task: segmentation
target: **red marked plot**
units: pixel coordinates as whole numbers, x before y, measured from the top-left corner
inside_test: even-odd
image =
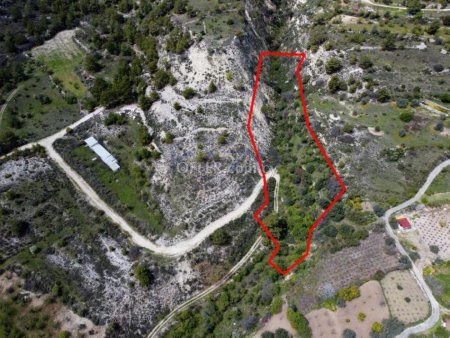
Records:
[[[261,173],[263,180],[264,202],[253,215],[255,219],[270,239],[274,243],[275,247],[268,261],[270,265],[283,275],[287,274],[308,256],[310,249],[313,231],[321,221],[346,191],[346,187],[343,182],[310,125],[309,118],[307,111],[301,76],[300,72],[303,63],[306,57],[306,53],[288,52],[271,52],[265,51],[260,53],[259,58],[256,75],[248,118],[247,129],[250,139]],[[253,110],[259,83],[262,64],[264,57],[273,57],[294,57],[299,59],[296,69],[296,74],[306,127],[309,133],[313,138],[323,157],[340,185],[341,189],[329,205],[309,228],[306,243],[306,248],[303,254],[293,263],[285,269],[280,268],[273,260],[281,247],[278,241],[259,217],[261,213],[268,204],[269,198],[265,172],[251,128]]]

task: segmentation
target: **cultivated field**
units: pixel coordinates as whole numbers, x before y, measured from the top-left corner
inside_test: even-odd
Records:
[[[342,337],[342,333],[345,329],[349,329],[353,330],[358,338],[369,337],[371,331],[371,327],[374,322],[381,322],[385,319],[389,319],[389,310],[386,304],[382,289],[379,282],[375,281],[369,281],[360,287],[361,296],[353,300],[348,302],[344,308],[339,308],[334,312],[324,308],[312,311],[306,316],[312,329],[313,337]],[[357,317],[362,312],[366,317],[362,320]]]
[[[450,259],[450,215],[449,206],[445,206],[441,208],[428,208],[418,211],[412,212],[409,217],[415,230],[416,228],[420,236],[427,245],[430,246],[434,245],[439,247],[439,256],[443,259]]]
[[[382,279],[381,284],[392,316],[397,318],[405,324],[411,324],[423,320],[428,316],[429,310],[429,305],[425,296],[413,276],[409,271],[405,270],[403,271],[394,271],[390,273],[384,278]]]
[[[331,286],[335,291],[353,284],[363,282],[372,279],[375,274],[379,271],[386,273],[396,269],[399,265],[397,255],[388,255],[385,251],[385,238],[383,233],[372,232],[367,239],[361,241],[361,244],[355,247],[348,247],[336,253],[327,255],[321,259],[314,268],[310,268],[306,277],[298,280],[296,287],[296,292],[291,295],[297,299],[297,306],[307,312],[311,310],[316,302],[323,296],[322,290],[327,286]]]

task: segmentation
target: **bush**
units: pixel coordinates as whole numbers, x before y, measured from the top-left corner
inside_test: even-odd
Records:
[[[290,338],[290,336],[289,332],[282,328],[278,328],[275,332],[275,338]]]
[[[279,298],[278,296],[272,300],[271,309],[272,314],[276,314],[281,312],[283,303],[283,301],[280,296]]]
[[[262,333],[261,337],[264,338],[274,338],[274,333],[273,333],[269,331],[266,331]]]
[[[450,93],[444,93],[440,95],[440,100],[445,103],[450,103]]]
[[[442,72],[444,70],[444,66],[441,64],[437,64],[433,65],[433,70],[436,72]]]
[[[397,99],[396,103],[397,107],[402,109],[407,108],[408,104],[408,100],[402,98],[398,98],[400,99]]]
[[[213,93],[217,91],[217,87],[215,83],[213,82],[215,81],[211,81],[208,87],[208,93]]]
[[[430,251],[435,254],[438,254],[439,252],[439,247],[435,245],[430,245]]]
[[[366,55],[365,55],[363,56],[362,56],[359,62],[359,66],[363,69],[368,69],[372,67],[373,65],[373,63],[370,57]]]
[[[222,246],[229,244],[231,242],[231,238],[229,234],[222,228],[221,228],[217,230],[211,235],[211,241],[213,245],[217,245]]]
[[[378,322],[374,322],[371,327],[372,331],[376,333],[380,333],[382,331],[383,327],[383,325],[382,324]]]
[[[344,91],[347,90],[347,85],[344,80],[335,75],[330,79],[330,80],[328,83],[328,87],[331,93],[336,93],[340,91]]]
[[[182,96],[186,99],[190,99],[194,97],[196,94],[196,93],[194,89],[190,87],[186,87],[182,92]]]
[[[343,131],[346,133],[353,133],[353,129],[354,129],[353,125],[348,123],[344,123],[346,124],[343,127]]]
[[[122,125],[127,123],[127,119],[125,115],[117,114],[119,113],[110,112],[104,121],[104,123],[106,126],[115,125]]]
[[[401,121],[405,122],[406,123],[410,122],[412,119],[414,114],[411,112],[402,112],[399,117]]]
[[[337,72],[342,69],[343,66],[341,62],[338,58],[333,57],[326,63],[325,68],[327,74],[333,74]]]
[[[145,266],[141,264],[140,264],[135,267],[134,272],[135,276],[139,283],[142,287],[147,287],[151,285],[152,279],[152,275],[150,270]]]
[[[365,320],[366,316],[366,314],[362,312],[358,313],[358,320],[362,322]]]
[[[312,335],[311,329],[307,320],[302,314],[296,311],[291,308],[289,308],[287,312],[287,317],[289,321],[292,326],[297,332],[301,337],[311,337]]]
[[[160,69],[154,74],[153,79],[153,83],[156,89],[160,90],[164,88],[165,86],[169,84],[173,85],[177,82],[176,81],[172,74],[169,72],[162,69]]]
[[[391,97],[390,93],[387,88],[380,88],[375,94],[376,100],[382,103],[389,101]]]
[[[356,338],[356,334],[353,330],[349,329],[345,329],[343,332],[343,333],[342,337],[345,338]]]
[[[356,286],[349,286],[351,287],[344,288],[338,291],[338,296],[340,297],[346,301],[350,301],[356,298],[360,297],[360,291],[358,287]]]

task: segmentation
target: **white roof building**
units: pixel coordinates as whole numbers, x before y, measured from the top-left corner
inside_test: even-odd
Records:
[[[120,167],[116,158],[111,154],[100,144],[99,145],[98,141],[92,136],[85,140],[85,142],[101,159],[113,172],[116,172]]]

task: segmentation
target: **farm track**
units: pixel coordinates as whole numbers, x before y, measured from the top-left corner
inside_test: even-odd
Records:
[[[207,289],[183,303],[178,306],[171,311],[164,319],[157,324],[148,336],[148,338],[156,338],[163,329],[174,317],[178,313],[184,310],[197,301],[205,297],[216,290],[221,286],[227,283],[232,276],[248,261],[249,261],[254,252],[257,250],[263,239],[260,235],[247,253],[236,265],[232,267],[229,271],[222,279],[211,286]],[[273,177],[274,177],[276,181],[276,185],[274,193],[274,211],[278,214],[278,196],[279,190],[280,178],[279,174],[275,173]]]
[[[407,10],[407,7],[397,6],[381,4],[372,2],[371,0],[360,0],[361,3],[375,7],[379,7],[384,8],[398,10]],[[436,13],[443,12],[449,12],[450,10],[450,8],[442,9],[425,8],[421,10],[427,12],[438,12]]]
[[[3,116],[4,112],[5,112],[7,107],[9,103],[13,98],[17,92],[20,88],[21,87],[17,87],[11,92],[7,98],[5,103],[3,105],[0,111],[0,125],[1,127],[1,123]]]
[[[138,246],[149,250],[157,254],[172,257],[177,257],[185,254],[195,249],[214,232],[232,221],[237,219],[246,213],[252,206],[254,202],[258,197],[263,187],[263,182],[262,178],[255,186],[250,196],[245,199],[238,207],[207,225],[200,231],[192,237],[169,246],[158,245],[153,242],[133,229],[126,220],[108,205],[80,175],[67,164],[58,152],[54,149],[53,144],[56,140],[65,136],[68,129],[73,129],[97,115],[103,112],[104,108],[99,108],[92,113],[85,116],[76,122],[64,129],[54,134],[39,141],[27,144],[18,148],[20,150],[29,149],[36,145],[42,145],[46,150],[48,155],[64,172],[71,181],[85,196],[87,201],[95,208],[102,211],[125,232],[129,235],[132,242]],[[274,168],[266,173],[267,178],[273,177],[279,182],[279,176]],[[144,118],[144,123],[147,124]]]
[[[406,328],[397,338],[406,338],[413,334],[421,333],[432,328],[437,322],[440,316],[440,306],[431,291],[431,290],[424,280],[422,273],[412,261],[412,265],[411,270],[415,276],[416,280],[429,301],[431,306],[431,315],[423,322],[414,326]],[[398,238],[395,234],[389,222],[390,217],[397,212],[412,205],[420,200],[434,180],[444,168],[450,166],[450,158],[436,166],[430,173],[425,182],[414,197],[386,211],[384,217],[386,232],[395,240],[395,244],[397,248],[402,255],[407,255],[406,251],[400,243]]]

